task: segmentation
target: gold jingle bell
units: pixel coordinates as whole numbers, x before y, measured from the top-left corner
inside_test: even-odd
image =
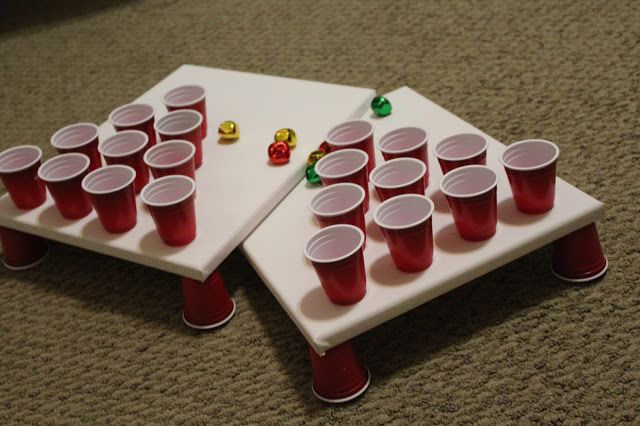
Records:
[[[240,135],[239,126],[233,121],[225,121],[219,125],[218,131],[219,137],[224,140],[234,140],[238,139]]]
[[[274,136],[274,141],[281,141],[286,142],[290,149],[294,149],[297,144],[297,136],[294,130],[289,128],[284,128],[277,130]]]
[[[315,165],[316,162],[326,155],[325,151],[317,150],[310,153],[307,159],[307,166],[310,166]]]

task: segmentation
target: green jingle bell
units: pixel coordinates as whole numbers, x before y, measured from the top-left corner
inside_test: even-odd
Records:
[[[392,106],[389,100],[383,96],[376,96],[371,103],[371,107],[374,113],[380,117],[384,117],[390,115],[392,110]]]
[[[317,174],[315,170],[315,163],[307,166],[305,171],[306,181],[310,183],[316,185],[321,183],[321,179],[320,178]]]

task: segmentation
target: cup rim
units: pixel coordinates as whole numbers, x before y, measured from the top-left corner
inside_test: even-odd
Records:
[[[322,178],[334,179],[338,179],[346,177],[359,172],[362,168],[367,166],[369,160],[369,156],[365,151],[358,149],[351,148],[347,148],[334,151],[324,156],[316,162],[315,169],[316,173]],[[329,159],[333,156],[340,155],[345,155],[339,153],[351,153],[354,152],[361,156],[362,154],[364,160],[362,164],[358,168],[353,171],[336,175],[330,175],[323,173],[319,171],[320,166]]]
[[[123,127],[130,127],[139,125],[144,123],[154,117],[155,111],[152,105],[144,103],[130,103],[128,104],[122,105],[113,110],[109,115],[108,119],[110,123],[114,126]],[[121,112],[124,108],[139,107],[142,106],[151,108],[151,113],[144,118],[137,121],[125,124],[121,124],[117,123],[114,117],[117,113]]]
[[[425,195],[415,194],[403,194],[387,199],[375,209],[373,216],[374,221],[379,227],[390,230],[403,230],[410,229],[423,223],[432,217],[435,210],[435,206],[432,200]],[[386,225],[381,223],[379,217],[381,210],[388,205],[406,198],[417,198],[428,201],[429,206],[430,208],[427,214],[422,218],[409,224],[403,225]]]
[[[72,152],[73,153],[65,153],[54,156],[47,160],[39,167],[38,172],[38,177],[45,182],[51,183],[55,183],[67,181],[75,178],[79,176],[88,170],[90,164],[90,160],[88,156],[84,154]],[[49,165],[64,158],[69,158],[74,157],[82,158],[85,164],[80,170],[73,174],[62,178],[50,178],[46,177],[42,174],[44,169]]]
[[[443,176],[440,181],[439,188],[441,192],[447,196],[458,199],[471,198],[486,194],[495,188],[496,188],[499,180],[497,173],[494,170],[487,166],[481,165],[469,165],[463,166],[450,171]],[[447,179],[452,179],[452,177],[461,172],[470,169],[476,169],[489,170],[494,176],[493,183],[489,187],[477,192],[470,194],[466,194],[462,195],[458,194],[453,194],[449,192],[444,189],[444,184]]]
[[[165,115],[154,123],[154,128],[159,134],[163,135],[172,136],[183,135],[189,133],[198,128],[202,126],[203,116],[198,111],[187,109],[178,110],[172,111]],[[186,129],[178,131],[161,131],[159,127],[161,123],[169,117],[174,117],[180,115],[192,115],[196,113],[198,119],[196,123],[190,127]]]
[[[365,198],[365,192],[363,188],[359,185],[352,183],[343,182],[345,183],[337,183],[321,189],[318,193],[313,196],[309,204],[309,208],[313,214],[322,217],[334,217],[342,215],[347,213],[355,209],[358,205],[362,204]],[[351,187],[358,190],[360,195],[357,202],[352,206],[336,212],[328,214],[324,213],[319,213],[313,206],[314,200],[322,195],[332,189],[334,190],[340,187]]]
[[[542,169],[552,164],[556,161],[559,156],[560,151],[558,146],[554,143],[550,141],[543,139],[526,139],[524,140],[518,141],[511,144],[503,151],[499,158],[500,163],[506,168],[510,170],[521,171],[533,171]],[[515,147],[532,142],[541,142],[545,144],[549,145],[554,148],[555,152],[552,158],[545,162],[540,165],[525,167],[512,166],[507,164],[504,159],[504,156],[510,151],[512,147]]]
[[[427,169],[426,165],[420,160],[414,158],[408,157],[402,157],[389,160],[378,166],[374,168],[371,172],[369,176],[369,180],[373,183],[375,187],[383,189],[396,189],[405,187],[413,184],[423,179]],[[380,173],[387,165],[392,164],[399,163],[402,162],[408,162],[420,165],[419,166],[422,171],[420,175],[409,181],[401,184],[391,185],[387,185],[376,183],[375,180],[376,175]]]
[[[376,143],[376,147],[382,152],[388,154],[404,154],[415,150],[427,144],[429,139],[429,132],[425,129],[415,126],[405,126],[393,130],[388,132],[381,137]],[[389,137],[394,133],[402,131],[409,129],[416,129],[424,132],[424,138],[418,144],[414,146],[409,148],[393,150],[394,149],[386,149],[382,147],[382,143]]]
[[[198,103],[203,100],[206,96],[206,90],[203,86],[192,84],[185,85],[179,86],[169,90],[163,97],[163,102],[165,106],[173,108],[181,108],[191,106]],[[189,102],[173,102],[167,101],[167,96],[180,89],[186,89],[188,88],[194,88],[202,90],[202,94],[197,97],[196,99]]]
[[[159,208],[171,206],[181,203],[193,195],[196,189],[196,184],[194,180],[187,176],[181,175],[168,175],[154,180],[146,185],[145,186],[140,193],[140,197],[144,204],[151,207],[157,207]],[[183,180],[189,182],[190,186],[190,190],[186,194],[175,200],[160,203],[156,202],[152,202],[147,199],[147,193],[156,186],[171,180]]]
[[[357,119],[355,120],[350,120],[342,122],[332,127],[326,134],[325,141],[330,145],[338,147],[344,147],[353,145],[358,143],[372,136],[374,131],[374,125],[367,120]],[[347,125],[354,123],[365,123],[369,128],[369,129],[365,136],[359,140],[355,142],[335,142],[331,140],[330,135],[336,128],[342,126]]]
[[[0,153],[0,157],[4,156],[4,155],[17,150],[26,148],[35,150],[38,154],[34,160],[23,166],[6,169],[3,169],[0,165],[0,173],[5,174],[10,174],[15,173],[26,170],[34,165],[41,160],[43,152],[41,148],[35,145],[22,144],[22,145],[15,146],[1,152]]]
[[[124,165],[116,164],[118,165],[109,165],[101,167],[92,171],[83,178],[81,185],[82,189],[86,192],[92,195],[100,195],[111,194],[119,191],[123,189],[132,184],[135,179],[136,175],[135,171],[132,167]],[[92,177],[100,173],[106,173],[106,171],[115,169],[117,168],[124,169],[130,172],[131,176],[124,183],[117,187],[107,190],[98,191],[90,189],[86,187],[86,182]]]
[[[314,233],[306,242],[304,248],[304,255],[311,263],[328,264],[338,262],[347,258],[358,252],[358,251],[362,249],[365,239],[363,231],[359,228],[353,225],[347,224],[335,224],[337,225],[332,225],[322,228]],[[357,232],[360,238],[359,242],[355,248],[343,255],[337,258],[329,260],[324,260],[314,259],[308,252],[308,246],[310,241],[321,234],[330,232],[337,228],[347,228]]]
[[[433,149],[433,154],[439,159],[446,161],[462,161],[471,159],[487,151],[488,147],[488,142],[486,137],[477,133],[460,133],[451,135],[441,140]],[[484,143],[482,148],[474,153],[466,156],[456,157],[447,157],[442,155],[438,153],[438,149],[440,145],[448,141],[453,138],[462,136],[477,136],[481,138]]]
[[[96,124],[87,122],[78,122],[63,127],[58,130],[51,136],[50,141],[51,144],[54,148],[66,150],[71,149],[76,149],[82,147],[91,143],[95,139],[99,136],[99,128]],[[92,127],[94,130],[94,135],[90,138],[75,145],[69,146],[60,146],[57,142],[58,137],[62,132],[67,131],[72,128],[80,125]]]
[[[144,132],[137,130],[125,130],[123,131],[117,132],[109,137],[103,141],[98,145],[98,150],[101,155],[106,158],[121,158],[129,156],[136,153],[145,148],[148,144],[149,139],[148,135]],[[119,137],[125,136],[130,134],[142,136],[144,137],[144,142],[143,144],[123,153],[114,155],[112,154],[108,154],[104,152],[104,146],[111,141]]]
[[[146,165],[151,168],[158,169],[167,169],[180,166],[184,164],[193,158],[196,150],[194,145],[186,140],[178,139],[173,139],[169,140],[163,141],[148,149],[143,156],[143,160]],[[184,145],[188,146],[190,151],[188,156],[182,160],[178,162],[166,165],[157,165],[152,163],[149,159],[150,153],[152,153],[159,150],[159,147],[166,147],[167,144],[180,145]]]

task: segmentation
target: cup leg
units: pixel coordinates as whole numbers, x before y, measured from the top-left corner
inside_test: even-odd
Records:
[[[554,244],[552,259],[552,272],[560,279],[571,282],[587,282],[600,278],[606,271],[608,267],[608,262],[603,253],[595,223],[592,223],[557,240]]]
[[[9,269],[14,270],[25,270],[34,267],[44,260],[49,251],[48,242],[44,239],[40,237],[26,233],[3,227],[0,227],[0,240],[4,254],[3,264]]]
[[[217,328],[225,324],[231,319],[235,312],[236,307],[234,302],[229,296],[225,289],[223,280],[217,269],[203,282],[184,277],[182,279],[182,287],[184,303],[183,320],[187,326],[200,330]]]
[[[350,340],[328,350],[321,356],[309,345],[309,352],[312,369],[312,389],[315,396],[321,400],[330,403],[342,403],[350,401],[362,395],[369,386],[371,377],[369,371],[364,367],[359,358],[352,340]]]

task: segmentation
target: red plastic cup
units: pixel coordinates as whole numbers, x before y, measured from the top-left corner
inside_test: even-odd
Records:
[[[324,188],[317,193],[312,199],[309,206],[316,219],[322,228],[338,224],[350,224],[359,227],[365,236],[365,241],[363,248],[366,244],[366,226],[364,210],[364,204],[365,192],[361,186],[351,183],[339,183]]]
[[[82,218],[89,214],[92,210],[91,202],[88,195],[82,188],[82,181],[87,174],[90,163],[90,159],[86,155],[79,153],[69,153],[58,155],[48,160],[39,168],[38,173],[39,178],[44,181],[55,202],[56,207],[63,217],[70,220]]]
[[[90,172],[82,181],[82,189],[88,193],[99,220],[108,233],[122,233],[131,229],[136,225],[137,217],[134,183],[136,171],[127,165],[110,165]]]
[[[404,194],[389,199],[378,206],[374,213],[374,221],[380,228],[394,263],[399,270],[406,272],[417,272],[427,269],[433,262],[433,243],[432,216],[434,209],[434,203],[424,195],[412,194]]]
[[[46,240],[40,237],[0,226],[0,240],[4,254],[3,264],[9,269],[14,270],[23,270],[28,269],[37,265],[45,258],[48,253],[48,244]]]
[[[159,235],[165,244],[172,246],[184,246],[194,240],[196,236],[195,192],[196,186],[195,181],[189,177],[181,175],[172,175],[160,178],[148,184],[141,193],[141,199],[148,208],[156,226]]]
[[[364,298],[366,291],[366,277],[363,253],[364,233],[357,226],[341,224],[324,228],[314,234],[305,245],[304,252],[305,256],[312,264],[326,294],[333,303],[340,305],[352,305]]]
[[[173,89],[166,93],[163,99],[163,101],[168,111],[172,111],[186,109],[194,110],[200,113],[203,118],[201,125],[203,139],[207,136],[206,92],[203,87],[196,85],[185,85]]]
[[[156,143],[156,135],[154,127],[155,118],[154,117],[154,110],[151,105],[138,103],[121,106],[112,111],[109,117],[109,121],[117,132],[128,130],[136,130],[144,132],[148,138],[148,143],[145,149],[153,147]]]
[[[195,148],[195,165],[196,169],[200,167],[202,163],[202,141],[203,137],[202,132],[201,125],[203,121],[203,117],[199,112],[191,110],[180,110],[171,112],[156,122],[155,126],[162,142],[174,139],[186,140],[193,144]]]
[[[369,187],[367,170],[368,156],[366,152],[356,149],[344,149],[329,153],[318,161],[315,166],[315,171],[320,178],[324,186],[328,186],[338,183],[353,183],[361,186],[365,190],[364,209],[366,213],[369,208]]]
[[[134,188],[137,195],[149,181],[149,170],[143,159],[149,140],[147,134],[138,130],[126,130],[117,133],[104,140],[99,146],[99,151],[103,156],[108,165],[126,165],[131,167],[135,170],[136,174],[134,182]]]
[[[77,123],[65,127],[55,132],[51,138],[51,144],[56,148],[59,153],[64,153],[75,152],[84,154],[88,156],[90,160],[89,172],[102,167],[102,160],[98,148],[99,141],[98,134],[98,126],[92,123]]]
[[[380,199],[384,201],[395,196],[406,194],[417,194],[424,195],[425,190],[424,179],[427,170],[425,165],[422,161],[412,158],[399,158],[390,160],[375,168],[370,175],[370,180],[373,184]]]
[[[373,137],[373,127],[371,123],[363,120],[356,120],[342,123],[334,127],[329,131],[325,140],[331,148],[331,152],[349,148],[362,150],[368,154],[368,162],[367,167],[368,171],[367,175],[376,167]]]
[[[194,161],[195,149],[194,145],[187,141],[179,140],[172,140],[163,142],[148,150],[144,156],[144,161],[151,171],[154,178],[158,178],[170,175],[182,175],[187,176],[195,180],[195,163]]]
[[[0,153],[0,177],[12,200],[16,207],[23,210],[29,210],[37,207],[43,204],[46,199],[46,189],[44,184],[38,177],[37,172],[41,163],[42,151],[39,147],[30,145],[20,145],[6,150]]]
[[[471,241],[479,241],[488,239],[495,234],[497,222],[497,186],[498,178],[495,172],[486,166],[479,165],[461,166],[446,174],[440,182],[440,189],[445,195],[451,211],[456,228],[463,239]]]
[[[603,253],[595,223],[592,223],[557,240],[554,244],[554,248],[552,258],[552,271],[560,279],[571,282],[585,282],[594,280],[600,278],[606,271],[608,267],[608,262]]]
[[[427,189],[429,181],[429,168],[427,147],[428,143],[428,134],[425,130],[415,127],[403,127],[390,132],[386,134],[378,141],[377,146],[386,161],[397,158],[406,157],[416,158],[424,163],[427,169],[424,179],[424,185]]]
[[[343,403],[353,400],[365,392],[370,383],[370,373],[364,366],[359,358],[352,340],[349,340],[330,349],[323,355],[318,355],[310,345],[309,352],[312,370],[312,389],[316,397],[323,401],[330,403]]]
[[[464,134],[457,134],[446,138],[439,142],[434,149],[434,153],[440,165],[443,174],[462,166],[469,165],[486,165],[486,159],[488,143],[484,137],[477,134],[466,133]]]
[[[554,207],[556,174],[556,164],[560,149],[553,143],[545,140],[532,139],[513,143],[506,149],[500,158],[507,175],[517,208],[525,214],[540,214],[550,210]]]
[[[186,325],[192,328],[203,330],[219,327],[227,323],[235,313],[235,304],[226,291],[222,277],[216,269],[204,282],[184,277],[181,280],[184,303],[183,320]]]

